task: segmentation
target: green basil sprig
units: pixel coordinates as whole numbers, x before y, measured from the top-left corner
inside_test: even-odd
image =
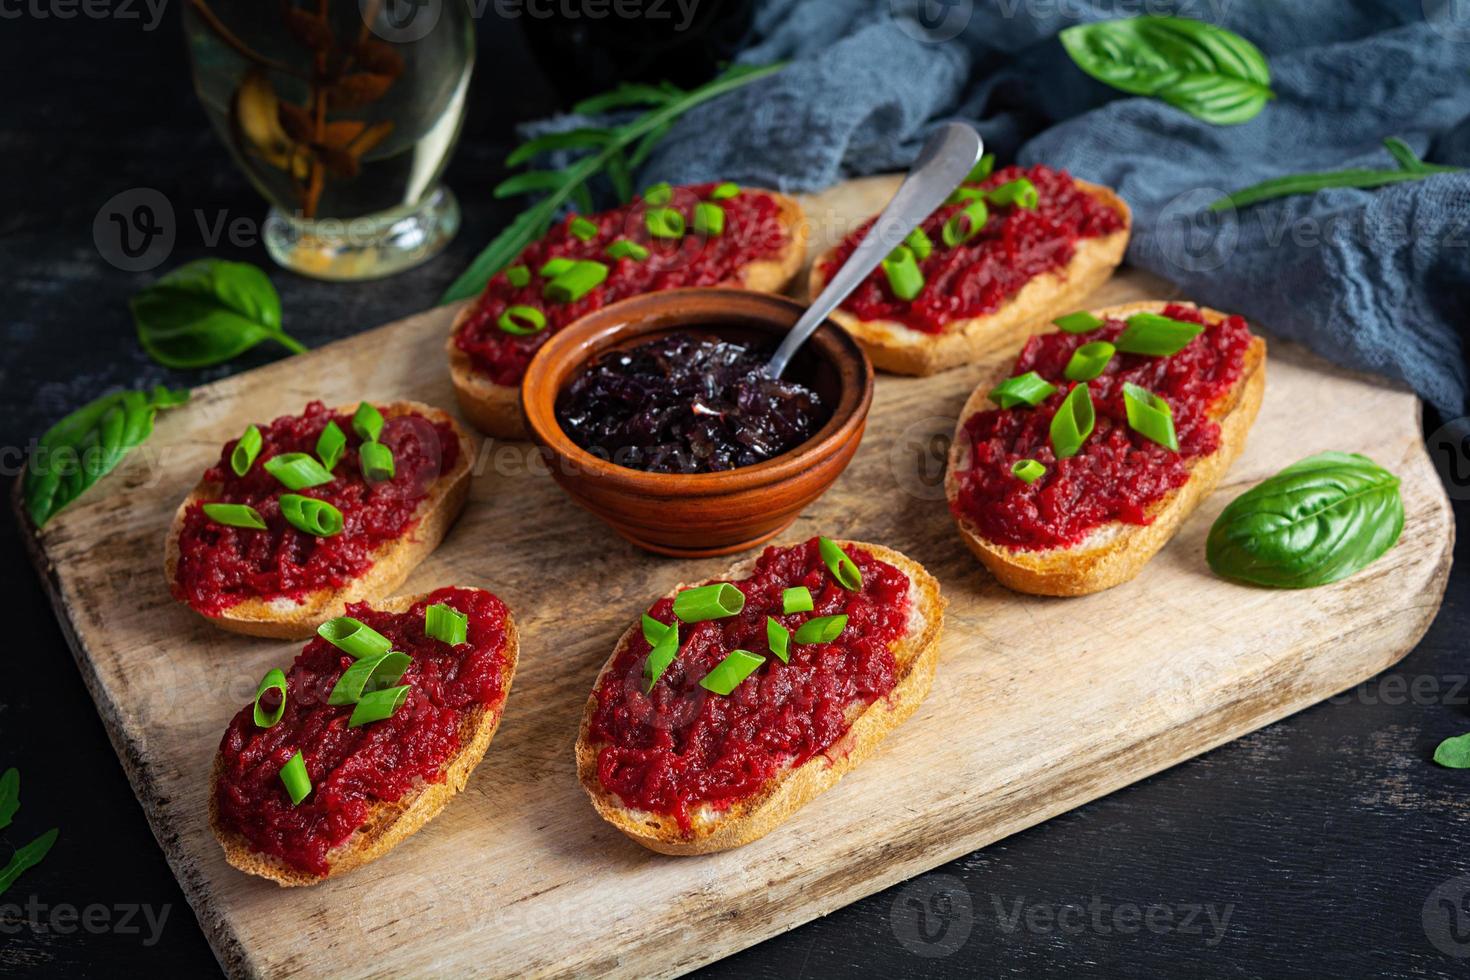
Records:
[[[1433,756],[1433,761],[1446,768],[1461,769],[1470,768],[1470,733],[1460,735],[1447,738],[1438,745]]]
[[[1207,559],[1212,570],[1224,577],[1271,587],[1304,588],[1330,583],[1352,575],[1380,557],[1398,540],[1405,520],[1398,478],[1362,455],[1327,451],[1297,462],[1233,500],[1215,521],[1207,541]]]
[[[1384,145],[1399,165],[1398,170],[1360,168],[1289,175],[1273,178],[1232,193],[1212,203],[1209,209],[1215,211],[1244,207],[1263,201],[1302,194],[1312,194],[1321,189],[1344,187],[1370,189],[1397,183],[1421,180],[1433,174],[1459,172],[1464,168],[1423,162],[1401,138],[1389,137],[1384,140]]]
[[[149,391],[125,391],[106,394],[55,423],[39,440],[28,461],[21,489],[26,510],[37,528],[112,469],[134,448],[149,438],[157,410],[187,403],[190,393],[158,386]]]
[[[1075,25],[1060,32],[1059,38],[1070,57],[1083,71],[1105,84],[1132,94],[1155,97],[1213,125],[1241,124],[1256,116],[1275,95],[1270,86],[1270,70],[1265,58],[1253,43],[1230,31],[1195,19],[1167,16],[1142,16],[1133,18]]]
[[[28,843],[16,849],[7,863],[0,870],[0,894],[4,893],[22,873],[40,862],[50,850],[58,835],[58,828],[52,828]],[[18,770],[11,768],[0,775],[0,830],[8,827],[19,808],[19,791],[20,779]]]
[[[130,303],[139,341],[150,357],[169,368],[188,369],[205,367],[225,362],[269,339],[296,353],[303,353],[307,348],[281,330],[281,307],[278,294],[263,271],[250,264],[204,258],[171,271],[132,298]]]

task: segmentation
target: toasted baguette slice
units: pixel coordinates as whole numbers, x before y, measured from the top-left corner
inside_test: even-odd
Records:
[[[402,401],[378,406],[385,419],[406,415],[418,415],[436,422],[449,422],[459,442],[459,455],[453,467],[438,478],[416,511],[414,527],[403,538],[380,546],[368,571],[342,588],[317,590],[300,598],[247,599],[214,616],[194,611],[211,623],[229,631],[263,637],[291,639],[309,637],[320,623],[343,614],[346,604],[380,598],[400,586],[414,568],[433,552],[464,508],[468,495],[475,446],[460,426],[444,411],[418,402]],[[164,572],[171,589],[175,581],[179,556],[179,540],[188,508],[197,501],[209,501],[217,487],[201,481],[178,507],[165,545]],[[333,410],[351,414],[356,405]]]
[[[1257,335],[1247,350],[1241,379],[1209,411],[1222,430],[1218,451],[1193,462],[1187,483],[1165,495],[1149,509],[1154,522],[1144,525],[1114,522],[1095,529],[1082,543],[1065,549],[1020,550],[984,539],[973,522],[956,515],[960,534],[971,550],[1001,583],[1019,592],[1055,596],[1079,596],[1104,590],[1135,578],[1146,563],[1171,539],[1186,518],[1213,489],[1243,449],[1250,428],[1259,410],[1265,387],[1266,342]],[[957,473],[970,465],[970,447],[963,430],[969,417],[988,408],[988,392],[1009,374],[1009,364],[976,388],[962,410],[951,449],[946,479],[946,495],[952,510],[959,490]],[[1161,312],[1169,305],[1194,306],[1180,301],[1148,301],[1125,304],[1091,311],[1100,318],[1124,318],[1138,312]],[[1223,320],[1228,315],[1208,308],[1196,307],[1211,324]]]
[[[472,771],[482,759],[499,725],[518,661],[519,635],[512,615],[506,615],[506,643],[502,679],[502,697],[497,705],[476,707],[465,713],[458,729],[460,748],[444,767],[444,781],[422,784],[396,802],[374,804],[365,823],[343,844],[330,853],[328,875],[317,876],[288,865],[278,857],[253,850],[242,835],[221,828],[215,790],[224,768],[223,753],[216,753],[209,783],[208,803],[210,827],[222,847],[228,863],[239,870],[273,880],[283,887],[312,885],[347,872],[382,856],[426,824],[465,786]],[[430,593],[415,595],[395,597],[376,604],[381,611],[403,613]]]
[[[470,301],[459,311],[453,322],[447,343],[451,377],[463,416],[477,429],[487,435],[508,439],[523,439],[529,436],[519,404],[520,385],[499,385],[475,369],[470,357],[457,347],[454,340],[461,326],[474,312],[476,301]],[[791,197],[757,188],[748,188],[775,197],[779,207],[779,220],[789,235],[789,241],[776,256],[751,263],[741,270],[738,279],[725,285],[765,292],[781,293],[798,273],[805,258],[808,226],[800,205]]]
[[[693,831],[686,835],[674,817],[625,807],[618,797],[603,788],[598,773],[598,756],[605,743],[591,740],[590,727],[597,705],[596,692],[619,654],[642,628],[635,623],[621,638],[597,678],[585,708],[576,749],[578,776],[599,815],[633,840],[657,852],[678,855],[711,853],[742,846],[770,832],[874,752],[885,736],[915,711],[930,689],[936,665],[945,604],[937,581],[919,564],[892,549],[856,541],[838,541],[843,548],[863,550],[903,571],[910,578],[912,607],[907,631],[894,648],[898,680],[892,692],[867,706],[851,708],[848,731],[833,745],[795,768],[787,768],[755,794],[719,811],[706,804],[692,813]],[[755,557],[733,566],[721,579],[745,576],[755,564]],[[688,586],[681,584],[668,594],[673,595]]]
[[[1121,215],[1124,227],[1110,235],[1079,240],[1072,261],[1061,271],[1038,274],[996,312],[948,323],[940,334],[929,334],[890,320],[863,321],[840,307],[830,317],[848,330],[868,354],[876,368],[900,374],[924,376],[973,362],[986,354],[1014,346],[1036,328],[1056,316],[1079,308],[1082,299],[1102,285],[1122,260],[1131,230],[1131,213],[1125,202],[1109,188],[1077,180],[1078,188]],[[816,297],[826,283],[821,269],[833,254],[830,250],[813,263],[809,280],[809,296]]]

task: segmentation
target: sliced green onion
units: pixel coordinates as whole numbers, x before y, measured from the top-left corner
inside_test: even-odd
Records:
[[[343,516],[340,510],[328,502],[296,494],[287,493],[280,496],[279,503],[282,516],[297,529],[317,537],[331,537],[341,532],[343,527]]]
[[[718,695],[727,696],[765,662],[765,658],[743,650],[738,649],[733,651],[700,680],[700,686]]]
[[[564,257],[555,257],[545,262],[537,272],[542,278],[553,278],[571,269],[575,265],[575,260]]]
[[[547,319],[540,309],[526,305],[514,305],[507,308],[497,319],[497,325],[500,330],[515,335],[530,335],[538,332],[546,327]]]
[[[328,422],[319,436],[315,449],[316,454],[325,469],[330,472],[336,465],[345,449],[347,441],[345,435],[334,420]]]
[[[386,445],[376,442],[362,443],[359,448],[359,460],[361,473],[365,481],[369,483],[385,482],[394,478],[396,472],[395,461],[392,450]]]
[[[354,617],[342,616],[324,622],[317,629],[317,634],[337,648],[357,659],[375,656],[389,652],[392,645],[388,638]]]
[[[1030,210],[1036,209],[1039,204],[1039,194],[1034,184],[1029,179],[1022,177],[999,186],[987,192],[987,197],[990,202],[999,205],[1011,205]]]
[[[907,246],[913,253],[916,259],[920,261],[927,259],[932,252],[933,246],[931,240],[920,226],[916,226],[905,239],[903,244]]]
[[[684,590],[676,595],[673,606],[674,615],[680,620],[689,624],[734,615],[744,609],[745,595],[731,583],[718,583]]]
[[[207,503],[202,506],[203,514],[216,523],[231,527],[251,529],[266,529],[267,525],[259,513],[249,505],[226,503]]]
[[[1170,404],[1161,397],[1135,384],[1125,382],[1123,389],[1127,419],[1130,427],[1147,438],[1177,453],[1179,447]]]
[[[236,475],[242,477],[247,474],[262,448],[263,441],[260,431],[257,426],[252,424],[247,427],[238,440],[231,453],[231,468]]]
[[[1176,320],[1158,314],[1145,312],[1136,314],[1128,318],[1126,328],[1116,341],[1116,348],[1122,352],[1152,356],[1169,356],[1175,354],[1206,329],[1203,325]]]
[[[570,233],[583,242],[590,241],[598,236],[599,230],[596,224],[580,216],[572,218],[569,228]]]
[[[988,210],[985,200],[973,200],[959,211],[950,216],[943,225],[941,237],[947,246],[954,247],[969,241],[980,233],[988,222]]]
[[[524,287],[530,283],[531,279],[531,273],[528,267],[523,265],[518,265],[507,268],[505,273],[507,280],[513,287],[520,288]]]
[[[258,686],[253,708],[253,721],[257,727],[267,729],[273,727],[281,721],[285,711],[288,692],[287,680],[283,671],[278,668],[273,668],[263,677]],[[268,714],[261,705],[262,698],[268,690],[277,690],[280,694],[280,702],[274,712]]]
[[[1101,374],[1116,352],[1114,345],[1104,341],[1096,341],[1079,346],[1073,353],[1064,371],[1064,376],[1071,381],[1091,381]]]
[[[671,625],[666,628],[664,633],[653,643],[652,648],[644,663],[642,677],[644,694],[650,693],[654,685],[677,656],[680,644],[677,626]]]
[[[913,251],[907,245],[900,245],[882,261],[882,267],[891,290],[897,298],[907,301],[915,299],[924,287],[925,281]]]
[[[358,727],[364,724],[387,719],[392,716],[405,699],[409,690],[408,684],[364,694],[357,703],[349,719],[349,727]]]
[[[388,652],[357,660],[340,677],[330,693],[327,701],[329,705],[356,704],[367,694],[393,686],[402,676],[411,662],[409,655],[398,651]]]
[[[650,235],[659,238],[679,238],[683,236],[686,229],[685,220],[681,212],[671,208],[658,207],[648,209],[645,213],[645,225]]]
[[[605,250],[607,255],[614,259],[628,258],[637,261],[643,261],[648,257],[649,253],[648,249],[639,243],[625,239],[620,239],[611,243]]]
[[[845,613],[833,616],[817,617],[807,621],[795,633],[796,642],[806,644],[833,642],[847,625],[848,617]]]
[[[766,622],[766,629],[769,649],[774,654],[784,663],[789,663],[789,645],[791,636],[790,631],[772,617],[768,616]]]
[[[1037,372],[1031,371],[1024,374],[1008,378],[991,390],[988,397],[1003,409],[1011,409],[1023,404],[1034,407],[1040,404],[1057,391],[1057,387],[1043,379]]]
[[[1065,399],[1050,423],[1050,438],[1056,457],[1060,459],[1071,457],[1077,453],[1093,430],[1095,419],[1094,409],[1086,382],[1075,386]]]
[[[854,561],[831,539],[823,536],[818,539],[819,553],[836,581],[844,588],[850,591],[859,591],[863,585],[861,573]]]
[[[962,186],[954,190],[946,200],[945,204],[957,204],[970,202],[984,198],[985,192],[977,187]]]
[[[306,770],[303,754],[298,750],[287,762],[280,771],[279,778],[285,787],[292,802],[293,806],[298,805],[309,795],[312,789],[312,785]]]
[[[438,603],[427,607],[425,614],[425,631],[427,636],[452,645],[458,645],[467,642],[467,632],[468,616],[443,603]]]
[[[732,198],[738,195],[741,189],[739,185],[733,182],[723,182],[715,186],[710,192],[708,197],[712,200],[723,200]]]
[[[1053,324],[1063,331],[1072,334],[1079,334],[1099,328],[1103,325],[1103,320],[1085,311],[1080,311],[1059,317],[1053,320]]]
[[[333,479],[332,474],[322,466],[316,458],[306,453],[294,452],[277,455],[265,461],[263,466],[267,473],[274,477],[289,490],[299,490],[330,483]]]
[[[365,401],[357,407],[352,420],[352,428],[364,442],[378,442],[384,425],[384,418],[376,407]]]
[[[969,173],[965,179],[965,183],[976,183],[987,179],[993,171],[995,157],[993,153],[987,153],[982,156]]]
[[[1013,464],[1012,469],[1013,474],[1027,484],[1032,484],[1046,474],[1046,467],[1038,461],[1033,459],[1022,459]]]
[[[645,639],[651,646],[656,644],[670,628],[675,628],[670,624],[665,624],[645,613],[641,619],[642,632]]]
[[[642,196],[645,203],[651,205],[663,205],[672,200],[672,188],[668,182],[659,182],[645,189]]]
[[[814,602],[810,590],[804,586],[798,586],[783,590],[783,613],[788,614],[797,612],[810,611],[814,610]]]
[[[725,226],[725,211],[717,204],[706,202],[699,202],[694,206],[693,217],[693,229],[695,233],[709,237],[716,237],[723,234]]]
[[[577,260],[571,268],[559,274],[546,285],[543,295],[555,302],[575,302],[604,281],[609,273],[609,268],[606,264],[593,260]]]

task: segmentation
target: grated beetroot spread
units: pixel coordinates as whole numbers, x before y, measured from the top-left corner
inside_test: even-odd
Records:
[[[846,550],[864,576],[860,592],[849,592],[836,583],[820,557],[816,538],[801,545],[766,548],[749,577],[732,581],[747,597],[742,612],[733,617],[680,626],[682,647],[649,696],[642,693],[642,667],[651,647],[640,634],[622,651],[596,691],[597,705],[590,727],[590,737],[605,744],[597,759],[600,782],[627,806],[673,816],[687,832],[692,811],[707,803],[720,810],[756,792],[785,766],[797,766],[834,745],[848,730],[853,712],[888,694],[899,680],[891,646],[905,632],[911,601],[908,577],[897,568],[853,547]],[[766,656],[766,663],[727,696],[714,695],[698,685],[699,680],[735,648]],[[793,634],[810,618],[846,613],[850,620],[834,643],[797,644]],[[793,633],[786,664],[769,651],[765,622],[769,614]],[[804,584],[814,596],[814,612],[782,614],[782,590]],[[676,622],[667,596],[651,607],[648,614],[664,623]]]
[[[953,510],[976,524],[987,539],[1018,549],[1041,550],[1076,545],[1098,526],[1114,521],[1150,524],[1149,506],[1187,481],[1192,461],[1218,449],[1220,428],[1209,416],[1210,408],[1239,381],[1252,337],[1243,318],[1233,315],[1208,328],[1175,355],[1163,358],[1117,353],[1100,376],[1088,383],[1096,414],[1095,428],[1077,455],[1057,462],[1049,440],[1050,421],[1075,383],[1065,380],[1064,369],[1075,348],[1095,340],[1114,341],[1126,325],[1121,319],[1108,319],[1101,328],[1081,335],[1053,332],[1032,337],[1022,350],[1012,375],[1035,371],[1059,389],[1036,408],[990,409],[971,416],[964,428],[973,453],[970,468],[958,473],[959,489]],[[1121,388],[1128,381],[1154,392],[1171,405],[1179,446],[1177,454],[1129,428]],[[1047,466],[1047,473],[1029,486],[1011,473],[1012,464],[1029,457]],[[1193,307],[1169,305],[1163,315],[1183,321],[1207,323]]]
[[[283,719],[269,730],[256,727],[248,704],[234,716],[219,746],[224,766],[214,795],[221,828],[241,834],[254,850],[278,857],[292,867],[316,875],[328,874],[327,856],[364,823],[374,802],[393,803],[424,782],[442,782],[447,764],[460,747],[460,728],[473,708],[501,709],[505,694],[507,608],[496,596],[483,590],[447,588],[435,592],[403,614],[374,611],[365,604],[351,605],[347,612],[393,640],[393,649],[409,654],[413,660],[398,683],[411,686],[406,698],[392,717],[349,729],[353,705],[326,705],[328,694],[354,659],[319,637],[307,644],[287,674],[288,694]],[[453,647],[424,634],[425,608],[443,602],[468,616],[467,643]],[[302,752],[313,790],[299,805],[293,806],[278,773],[297,751]],[[272,711],[279,702],[265,704]]]
[[[645,206],[640,199],[620,208],[585,217],[599,228],[596,237],[584,242],[572,234],[570,215],[522,252],[511,266],[525,266],[533,275],[524,287],[513,287],[503,270],[490,280],[473,313],[456,333],[455,343],[493,383],[518,386],[532,357],[549,336],[577,319],[618,300],[644,293],[678,288],[735,284],[744,267],[759,259],[773,257],[791,240],[780,220],[778,201],[768,193],[743,188],[735,197],[717,201],[726,214],[723,234],[707,237],[693,232],[693,209],[716,185],[712,183],[677,187],[668,206],[683,214],[688,232],[680,239],[651,238],[644,224]],[[572,303],[551,302],[541,295],[547,280],[536,272],[553,257],[596,260],[610,267],[607,279]],[[497,320],[512,305],[532,306],[544,312],[548,327],[530,335],[513,335],[498,328]],[[633,241],[650,250],[647,259],[612,259],[605,254],[608,245],[619,238]]]
[[[963,204],[944,205],[920,225],[933,244],[929,257],[919,263],[926,284],[913,302],[894,297],[880,266],[843,302],[841,307],[863,320],[892,320],[926,333],[941,333],[946,323],[994,312],[1037,275],[1062,269],[1072,260],[1078,240],[1108,235],[1125,227],[1120,214],[1077,188],[1069,174],[1040,165],[1025,169],[1013,166],[998,171],[974,186],[989,189],[1025,176],[1038,188],[1039,206],[1034,211],[1014,206],[989,205],[989,220],[981,233],[966,243],[951,248],[942,242],[942,226]],[[825,278],[829,278],[848,259],[872,224],[871,220],[847,236],[821,268]]]
[[[387,418],[380,439],[395,455],[395,476],[391,480],[369,485],[361,476],[357,450],[362,440],[352,430],[350,414],[331,413],[321,402],[312,401],[300,416],[284,416],[261,428],[262,448],[245,477],[235,476],[229,461],[237,439],[226,443],[216,464],[205,473],[204,481],[216,488],[208,499],[189,506],[179,541],[180,557],[173,586],[174,595],[205,615],[215,615],[245,599],[298,598],[320,588],[339,587],[370,568],[376,548],[407,533],[415,522],[415,512],[438,477],[456,464],[460,443],[451,425],[412,414]],[[345,526],[339,535],[320,539],[297,530],[280,514],[279,496],[288,490],[262,467],[265,460],[282,453],[303,452],[314,456],[318,436],[332,419],[347,437],[347,448],[333,470],[333,482],[296,492],[327,501],[342,511]],[[266,530],[234,528],[215,523],[203,513],[203,502],[241,503],[254,507],[268,525]]]

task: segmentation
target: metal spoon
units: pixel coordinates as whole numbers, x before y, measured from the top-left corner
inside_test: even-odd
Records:
[[[983,143],[975,129],[963,123],[949,123],[936,132],[925,144],[908,175],[863,240],[789,332],[765,368],[770,377],[779,379],[795,352],[827,317],[912,230],[947,199],[966,177],[981,155]]]

